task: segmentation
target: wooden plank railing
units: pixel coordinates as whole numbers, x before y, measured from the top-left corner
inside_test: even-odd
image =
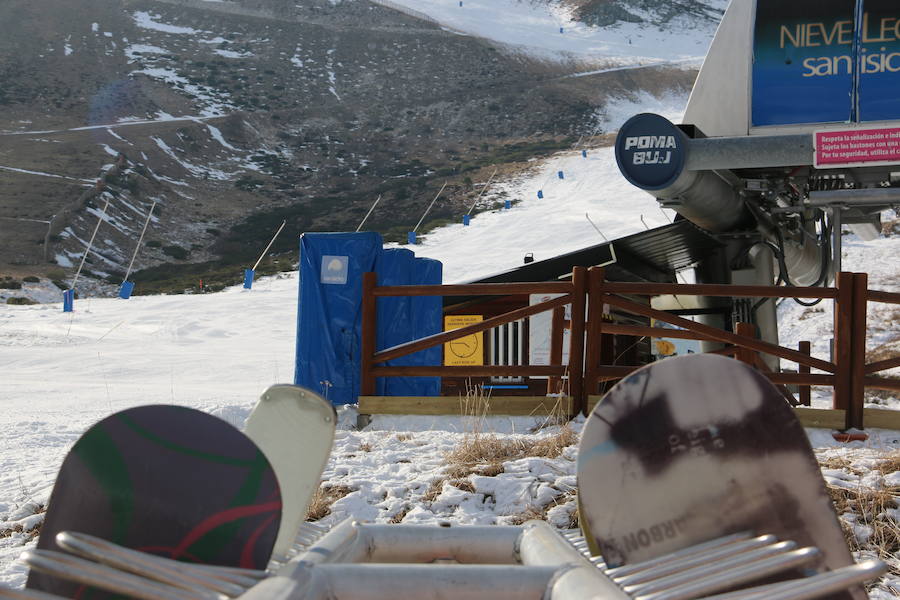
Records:
[[[846,427],[863,427],[865,388],[900,390],[900,380],[873,376],[871,374],[900,366],[900,356],[866,364],[865,353],[867,301],[900,304],[900,294],[867,289],[867,274],[840,272],[836,278],[834,287],[821,288],[606,282],[601,268],[589,269],[589,290],[600,297],[589,306],[610,305],[626,312],[651,318],[682,328],[678,330],[605,323],[593,311],[588,314],[588,346],[596,344],[601,336],[607,334],[652,336],[722,342],[730,345],[715,353],[730,355],[749,363],[762,364],[759,359],[750,357],[762,353],[798,363],[798,373],[764,373],[774,384],[796,384],[801,386],[800,403],[809,406],[811,385],[834,387],[833,406],[846,414]],[[651,296],[664,294],[764,298],[788,297],[799,298],[827,298],[835,300],[833,362],[811,357],[809,342],[804,342],[795,350],[756,339],[749,329],[739,327],[732,333],[689,320],[621,297],[626,294]],[[589,362],[585,367],[588,394],[594,393],[598,383],[619,378],[629,371],[624,367]],[[813,368],[829,374],[812,373]]]
[[[587,411],[587,398],[596,393],[600,383],[623,378],[641,365],[612,365],[603,342],[610,336],[661,337],[719,342],[727,345],[713,353],[733,356],[759,368],[775,385],[800,385],[799,404],[810,406],[810,386],[833,386],[833,408],[843,411],[846,427],[863,427],[863,402],[866,387],[900,391],[900,380],[873,375],[900,366],[900,356],[866,364],[865,360],[867,302],[900,303],[900,294],[867,289],[867,274],[842,272],[836,276],[834,287],[819,288],[734,285],[633,283],[605,281],[604,269],[575,267],[571,281],[559,282],[400,286],[378,287],[374,272],[363,276],[361,395],[374,396],[376,378],[394,376],[442,376],[465,377],[510,376],[548,376],[548,392],[559,392],[561,377],[567,376],[573,411]],[[833,361],[812,357],[809,342],[801,342],[797,350],[757,339],[753,325],[740,324],[731,332],[705,325],[622,296],[652,296],[664,294],[753,298],[822,298],[835,300]],[[506,296],[538,293],[563,294],[557,298],[511,311],[462,328],[436,334],[376,352],[376,298],[396,296]],[[470,366],[378,366],[382,363],[547,311],[553,311],[550,365]],[[668,323],[681,329],[622,324],[604,320],[606,307]],[[760,354],[767,354],[798,364],[797,373],[775,373],[764,367]],[[563,306],[571,306],[569,366],[562,365]],[[782,392],[796,402],[784,387]]]
[[[586,268],[575,267],[571,282],[508,283],[490,284],[395,286],[378,287],[376,273],[365,273],[363,277],[361,367],[361,396],[374,396],[377,377],[406,376],[484,377],[493,376],[526,376],[559,378],[568,374],[569,394],[576,399],[575,412],[583,411],[583,406],[577,403],[583,396],[581,388],[583,373],[579,370],[570,371],[561,361],[561,350],[551,354],[556,360],[550,365],[464,366],[376,366],[381,363],[417,352],[547,311],[555,312],[569,304],[573,306],[569,354],[572,364],[582,362],[586,289]],[[536,304],[521,308],[460,328],[435,334],[376,352],[376,301],[378,297],[401,296],[462,296],[485,295],[503,296],[541,293],[556,293],[564,295]]]

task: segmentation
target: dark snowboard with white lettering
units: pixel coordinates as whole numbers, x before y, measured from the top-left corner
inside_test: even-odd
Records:
[[[853,563],[805,432],[788,404],[774,386],[757,371],[740,362],[715,355],[691,355],[667,359],[639,369],[612,388],[594,410],[585,424],[579,449],[577,469],[581,523],[590,545],[612,567],[638,562],[725,535],[747,530],[795,541],[801,546],[816,546],[823,552],[825,567],[833,569]],[[861,587],[851,593],[835,594],[831,598],[867,598]]]
[[[278,531],[281,517],[281,495],[275,475],[266,457],[248,437],[222,420],[202,412],[182,407],[156,405],[137,407],[114,414],[93,426],[80,438],[65,459],[56,480],[37,547],[41,549],[60,550],[55,541],[56,533],[68,530],[90,534],[133,549],[183,561],[260,569],[267,566]],[[28,578],[27,587],[67,597],[93,598],[110,597],[104,593],[33,571]]]

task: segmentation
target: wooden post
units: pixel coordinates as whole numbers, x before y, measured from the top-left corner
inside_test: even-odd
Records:
[[[603,284],[605,277],[604,269],[600,267],[591,267],[588,271],[588,300],[587,337],[585,353],[584,386],[584,397],[597,393],[597,369],[600,363],[603,313]],[[588,404],[585,402],[585,410]]]
[[[549,365],[562,365],[562,358],[565,318],[565,307],[558,307],[553,310],[552,315],[550,339],[550,348]],[[547,394],[558,394],[561,390],[561,377],[551,377],[547,380]]]
[[[833,409],[845,410],[847,417],[845,428],[851,428],[850,411],[849,411],[852,381],[851,360],[851,341],[853,337],[853,274],[848,272],[838,272],[835,278],[835,285],[838,291],[834,307],[834,320],[833,361],[836,367],[833,397]]]
[[[360,396],[374,396],[376,392],[375,378],[372,373],[373,363],[373,358],[376,348],[376,333],[377,329],[376,316],[376,299],[373,292],[377,284],[377,274],[373,272],[367,272],[363,274],[362,287],[361,326],[361,363]]]
[[[800,404],[804,406],[811,406],[811,386],[808,384],[800,384],[798,387]],[[807,355],[811,355],[811,343],[808,341],[800,341],[798,347],[799,351]],[[803,374],[810,374],[811,369],[808,365],[798,364],[798,373]]]
[[[586,412],[586,402],[583,389],[585,330],[585,298],[587,291],[587,275],[585,267],[574,267],[572,280],[573,286],[573,295],[571,309],[570,349],[568,369],[570,394],[573,398],[573,413]]]
[[[850,349],[850,366],[851,380],[849,405],[847,415],[847,426],[860,429],[864,428],[863,413],[865,390],[864,380],[865,374],[866,339],[867,331],[866,323],[867,309],[867,273],[853,273],[853,298],[852,303],[853,311],[852,315]]]
[[[744,322],[739,322],[735,324],[734,334],[751,339],[756,339],[756,329],[753,324]],[[735,354],[736,359],[751,366],[755,366],[755,352],[751,349],[741,346],[737,346]]]

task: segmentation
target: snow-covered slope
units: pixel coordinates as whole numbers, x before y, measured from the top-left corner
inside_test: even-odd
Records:
[[[629,184],[619,173],[612,147],[588,148],[585,158],[580,150],[561,153],[544,162],[536,162],[532,171],[520,178],[493,183],[483,195],[480,203],[488,205],[507,199],[513,201],[512,209],[487,212],[476,215],[468,227],[458,224],[440,228],[421,238],[421,243],[416,249],[417,254],[444,262],[444,278],[447,283],[471,280],[521,265],[525,254],[531,252],[537,261],[604,241],[586,216],[596,225],[607,239],[613,239],[669,223],[675,213],[663,212],[653,197]],[[676,95],[659,98],[644,96],[642,109],[679,119],[685,98]],[[624,101],[601,118],[615,129],[630,116],[635,103]],[[542,200],[536,196],[539,190],[544,194]]]
[[[514,50],[545,58],[595,62],[599,61],[632,65],[649,63],[697,60],[704,57],[718,22],[713,19],[701,19],[687,13],[664,25],[652,23],[652,11],[644,11],[646,22],[620,22],[608,27],[590,26],[575,19],[575,11],[559,2],[525,2],[521,0],[465,0],[461,2],[445,0],[376,0],[380,4],[426,16],[454,31],[494,40]],[[711,8],[710,13],[723,12],[727,4],[726,0],[713,0],[705,3]]]
[[[34,510],[47,501],[56,472],[68,448],[88,426],[115,411],[140,404],[167,403],[200,408],[240,426],[262,390],[271,383],[292,380],[297,282],[293,272],[258,281],[250,292],[235,287],[218,294],[77,300],[75,313],[63,314],[59,304],[24,306],[0,305],[0,352],[2,356],[0,398],[0,532],[0,580],[21,586],[26,571],[14,558],[34,540],[29,530],[41,522]],[[445,456],[476,428],[457,419],[382,419],[367,432],[340,431],[325,482],[338,492],[331,520],[350,514],[378,520],[431,521],[448,518],[460,522],[499,523],[514,521],[531,509],[543,510],[557,524],[564,525],[573,512],[574,447],[557,458],[527,458],[503,462],[501,476],[471,475],[463,481],[447,479]],[[578,153],[562,153],[521,180],[498,184],[497,189],[528,196],[511,210],[478,214],[467,229],[457,224],[433,232],[416,251],[444,260],[449,280],[460,280],[519,264],[524,250],[542,257],[598,241],[597,234],[583,216],[586,211],[610,238],[642,229],[641,215],[650,227],[665,221],[652,198],[622,183],[607,149],[591,149],[586,160]],[[865,243],[848,239],[845,268],[863,270],[878,262],[895,265],[900,252],[900,237]],[[828,311],[801,316],[788,305],[783,312],[787,337],[821,341]],[[894,269],[872,270],[873,287],[897,290]],[[869,446],[896,448],[900,440],[898,432],[875,432]],[[505,421],[489,425],[523,432],[534,420]],[[814,445],[831,445],[830,436],[814,434]],[[545,191],[543,200],[536,199],[537,188]],[[563,170],[566,179],[558,180],[556,171]]]

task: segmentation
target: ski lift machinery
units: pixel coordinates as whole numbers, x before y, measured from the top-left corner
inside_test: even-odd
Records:
[[[900,204],[900,4],[892,0],[733,0],[725,13],[691,93],[681,126],[655,114],[636,114],[620,128],[615,147],[619,169],[632,184],[651,193],[660,203],[725,242],[725,249],[695,266],[698,283],[827,285],[841,268],[841,231],[845,226],[865,241],[881,235],[880,212]],[[778,342],[774,299],[758,305],[747,299],[733,299],[717,313],[697,317],[719,328],[739,320],[756,323],[764,340]],[[701,299],[703,306],[713,307],[714,299]]]

